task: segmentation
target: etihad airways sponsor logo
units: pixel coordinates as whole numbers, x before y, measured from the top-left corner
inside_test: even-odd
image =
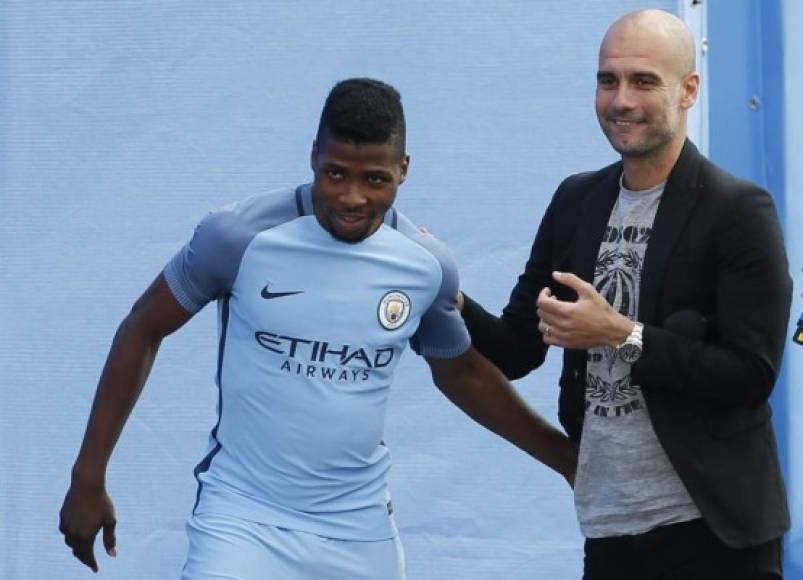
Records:
[[[388,366],[394,360],[395,352],[392,346],[375,348],[336,344],[324,340],[296,337],[265,331],[257,331],[254,338],[262,348],[285,357],[280,369],[288,373],[313,378],[318,377],[329,380],[348,381],[368,380],[371,370]]]

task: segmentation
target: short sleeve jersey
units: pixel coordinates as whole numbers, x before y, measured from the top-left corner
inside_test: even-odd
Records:
[[[313,213],[311,186],[255,197],[213,213],[201,222],[190,242],[168,263],[163,273],[174,296],[191,313],[213,300],[218,302],[219,348],[217,380],[219,392],[218,421],[212,432],[208,452],[196,469],[199,486],[195,512],[209,511],[336,538],[360,540],[386,539],[394,536],[385,477],[390,465],[388,451],[382,442],[386,403],[396,364],[408,341],[419,354],[439,358],[454,358],[467,350],[471,341],[454,303],[459,284],[457,271],[446,249],[432,236],[421,232],[392,208],[377,232],[357,243],[340,242],[320,225]]]

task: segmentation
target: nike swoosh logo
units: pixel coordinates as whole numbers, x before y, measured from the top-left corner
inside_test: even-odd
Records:
[[[261,294],[262,298],[267,299],[271,299],[293,295],[303,293],[303,291],[279,292],[271,292],[268,290],[269,286],[267,285],[262,289]]]

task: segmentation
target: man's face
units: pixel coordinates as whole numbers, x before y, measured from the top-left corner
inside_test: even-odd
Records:
[[[699,80],[697,73],[685,73],[670,39],[653,35],[647,30],[629,27],[609,31],[600,51],[596,96],[596,110],[600,126],[614,149],[624,157],[643,157],[662,152],[670,144],[685,139],[685,111],[695,103]]]
[[[361,241],[375,232],[383,222],[385,212],[392,206],[399,186],[405,180],[410,158],[400,150],[395,137],[385,144],[358,144],[338,141],[326,134],[312,146],[311,165],[314,175],[313,190],[314,210],[319,223],[337,239],[352,243]]]

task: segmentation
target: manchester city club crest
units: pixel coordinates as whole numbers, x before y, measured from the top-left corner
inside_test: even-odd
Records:
[[[410,313],[410,299],[406,294],[397,290],[386,293],[380,300],[378,310],[378,316],[380,324],[387,330],[395,330],[404,324],[408,318]]]

